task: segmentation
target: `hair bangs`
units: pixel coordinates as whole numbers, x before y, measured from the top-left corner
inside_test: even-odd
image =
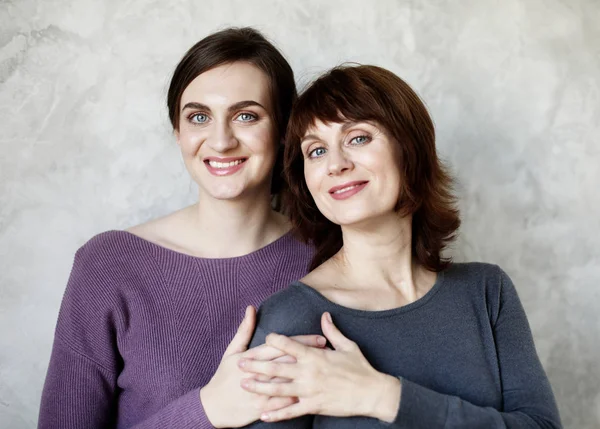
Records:
[[[298,100],[296,105],[292,112],[288,134],[291,140],[300,141],[310,128],[315,126],[318,120],[325,124],[334,123],[342,123],[350,121],[356,122],[373,120],[381,122],[383,107],[377,94],[356,76],[350,76],[341,72],[344,68],[336,68],[314,81]]]

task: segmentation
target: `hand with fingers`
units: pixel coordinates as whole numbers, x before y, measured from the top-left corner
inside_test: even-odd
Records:
[[[227,427],[231,428],[245,426],[259,419],[262,411],[266,409],[279,409],[293,404],[296,400],[292,397],[280,397],[250,392],[240,387],[241,380],[248,375],[240,370],[237,364],[240,358],[251,357],[255,362],[270,361],[281,363],[290,363],[295,362],[295,358],[278,349],[273,348],[265,344],[247,351],[255,329],[256,321],[256,310],[249,305],[237,332],[227,348],[217,369],[210,382],[200,390],[200,399],[206,414],[212,425],[216,428]],[[325,338],[319,335],[308,335],[304,336],[291,337],[290,340],[304,347],[323,348],[326,343]],[[256,376],[259,381],[276,383],[282,381],[271,377]]]
[[[343,417],[356,416],[372,417],[391,423],[397,415],[401,393],[401,384],[398,378],[378,372],[371,366],[355,343],[343,335],[334,324],[329,313],[324,313],[321,320],[322,331],[335,350],[309,347],[282,335],[268,334],[266,344],[280,353],[291,357],[284,361],[270,360],[255,360],[248,356],[240,356],[238,365],[249,376],[242,380],[242,386],[246,391],[271,397],[297,399],[288,403],[280,402],[266,402],[264,411],[261,415],[261,420],[272,422],[290,419],[309,414]]]

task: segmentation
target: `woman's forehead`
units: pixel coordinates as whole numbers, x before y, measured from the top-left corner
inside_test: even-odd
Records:
[[[244,62],[237,62],[229,64],[225,64],[206,71],[195,78],[182,93],[182,105],[190,101],[206,103],[212,101],[216,103],[231,103],[243,100],[253,100],[266,107],[270,104],[270,85],[268,76],[255,66]]]

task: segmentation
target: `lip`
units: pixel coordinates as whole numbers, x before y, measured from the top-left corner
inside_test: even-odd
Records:
[[[370,182],[366,181],[352,181],[338,186],[332,187],[328,192],[334,199],[339,200],[343,200],[351,197],[361,191]],[[342,192],[335,192],[349,187],[352,187],[346,191]]]
[[[211,157],[213,156],[202,159],[208,171],[213,175],[218,176],[226,176],[231,175],[237,172],[243,168],[248,158],[246,157],[227,157],[223,158],[219,157]],[[230,167],[222,168],[215,168],[210,165],[210,161],[214,161],[224,163],[232,162],[240,160],[243,161],[236,165]]]

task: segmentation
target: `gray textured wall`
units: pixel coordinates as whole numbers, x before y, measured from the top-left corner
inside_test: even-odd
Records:
[[[195,192],[181,162],[168,125],[164,99],[170,73],[183,52],[206,33],[230,24],[257,26],[273,38],[289,57],[301,84],[329,66],[348,60],[383,65],[406,79],[423,95],[437,123],[439,149],[459,177],[464,224],[455,252],[457,259],[497,262],[512,275],[530,318],[538,350],[553,385],[566,428],[587,429],[600,428],[600,244],[600,205],[597,188],[600,184],[600,3],[596,0],[468,0],[449,2],[438,0],[386,1],[288,1],[0,0],[0,428],[34,428],[59,305],[75,249],[98,231],[125,227],[178,208],[193,199]]]

